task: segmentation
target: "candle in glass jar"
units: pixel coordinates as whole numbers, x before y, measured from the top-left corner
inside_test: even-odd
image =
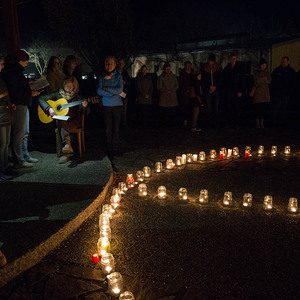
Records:
[[[119,300],[133,300],[135,299],[133,293],[130,292],[130,291],[126,291],[121,294],[120,295]]]
[[[239,148],[238,147],[234,147],[233,150],[233,157],[237,158],[238,156],[239,158]]]
[[[284,154],[286,155],[290,155],[291,154],[291,150],[290,146],[285,146]]]
[[[145,184],[139,184],[138,189],[138,193],[140,197],[144,197],[147,196],[147,185]]]
[[[110,201],[111,206],[115,209],[119,206],[120,202],[120,200],[119,200],[120,198],[116,198],[115,196],[111,196]]]
[[[92,255],[92,259],[94,263],[98,263],[99,261],[99,254],[97,253],[93,253]]]
[[[166,168],[168,169],[172,169],[173,167],[173,160],[171,159],[167,159],[166,164]]]
[[[158,198],[161,199],[165,199],[166,197],[166,187],[164,186],[159,186],[158,189]]]
[[[298,211],[298,205],[297,198],[290,198],[289,201],[288,207],[288,211],[291,213],[297,213]]]
[[[123,288],[123,279],[121,274],[117,272],[114,272],[112,273],[108,275],[107,274],[108,284],[109,293],[113,295],[114,296],[116,296],[120,294]]]
[[[250,193],[245,193],[243,197],[243,206],[246,207],[252,207],[252,194]]]
[[[189,154],[188,152],[187,157],[186,159],[187,163],[191,163],[193,160],[193,156],[190,152]]]
[[[106,204],[104,205],[103,205],[102,209],[102,213],[104,213],[108,215],[110,219],[115,211],[111,205],[110,204]]]
[[[272,210],[273,206],[273,200],[272,196],[268,195],[264,197],[263,205],[263,209],[266,210]]]
[[[186,154],[182,154],[182,164],[186,164],[187,156]]]
[[[162,172],[163,167],[161,162],[156,162],[155,165],[155,172],[158,173]]]
[[[143,169],[144,176],[147,178],[149,178],[151,175],[151,168],[149,166],[145,166]]]
[[[179,199],[182,200],[187,200],[188,196],[187,198],[187,189],[185,188],[180,188],[178,192]]]
[[[231,206],[232,204],[232,193],[228,191],[224,193],[223,204],[223,205],[227,206]]]
[[[211,151],[210,149],[210,157],[211,159],[215,159],[217,154],[216,155],[216,150],[212,149]]]
[[[245,149],[245,157],[247,158],[251,156],[251,147],[250,146],[246,146]]]
[[[204,153],[206,152],[202,151],[199,153],[199,159],[200,161],[204,161],[205,159],[206,154]]]
[[[258,147],[258,155],[263,155],[264,153],[264,147],[265,146],[261,145]]]
[[[139,169],[136,173],[136,180],[139,182],[143,182],[144,180],[144,172],[140,170]]]
[[[193,162],[197,162],[198,158],[198,155],[197,154],[193,154],[192,158]]]
[[[118,188],[114,188],[112,191],[112,195],[115,199],[115,202],[120,202],[121,198],[120,190]]]
[[[227,155],[227,149],[224,147],[223,147],[219,150],[223,151],[223,157],[226,157]]]
[[[111,229],[109,225],[101,225],[100,228],[100,238],[106,238],[110,240],[111,238]]]
[[[228,149],[227,157],[229,158],[232,157],[232,149]]]
[[[125,182],[119,182],[118,187],[118,188],[120,192],[120,194],[125,194],[126,190],[127,192],[127,187]]]
[[[182,164],[182,157],[180,156],[176,156],[175,162],[176,166],[181,166]]]
[[[105,213],[101,213],[103,214],[100,214],[99,221],[99,228],[103,225],[108,225],[109,227],[110,223],[110,219],[109,216]]]
[[[101,263],[100,261],[102,272],[106,275],[107,275],[113,272],[114,272],[115,266],[114,258],[112,254],[110,253],[105,253],[101,258]]]
[[[203,188],[200,192],[199,198],[199,202],[202,204],[207,204],[208,202],[208,190],[204,189]]]
[[[276,156],[277,154],[277,146],[273,145],[271,148],[271,154],[272,156]]]
[[[133,188],[134,186],[134,179],[133,174],[127,174],[126,183],[127,183],[127,187],[129,188]]]
[[[221,150],[219,153],[219,158],[222,159],[224,158],[224,152]]]
[[[110,243],[108,238],[106,237],[100,237],[98,240],[97,246],[98,250],[98,254],[99,252],[101,256],[102,256],[108,252],[110,247]]]

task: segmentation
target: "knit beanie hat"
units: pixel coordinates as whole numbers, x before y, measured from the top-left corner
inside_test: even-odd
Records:
[[[23,61],[29,61],[29,54],[24,50],[20,50],[22,49],[18,50],[12,54],[12,55],[16,62]]]

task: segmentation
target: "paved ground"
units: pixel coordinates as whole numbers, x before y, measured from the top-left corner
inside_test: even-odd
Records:
[[[299,255],[299,215],[292,216],[286,212],[288,198],[294,196],[300,198],[298,183],[299,179],[299,131],[295,129],[276,131],[257,131],[248,128],[236,131],[226,130],[197,133],[191,133],[184,130],[170,131],[144,131],[127,129],[124,133],[123,156],[113,159],[113,167],[117,173],[115,184],[120,180],[124,180],[127,173],[142,169],[146,164],[153,168],[155,161],[164,161],[183,153],[198,153],[203,149],[207,154],[210,149],[231,148],[237,145],[241,150],[249,144],[255,151],[259,145],[264,145],[267,151],[275,144],[281,152],[286,144],[291,146],[293,155],[288,158],[281,156],[274,159],[268,155],[262,159],[258,159],[254,155],[250,160],[222,161],[189,164],[184,168],[168,171],[152,177],[147,181],[149,195],[143,199],[137,196],[137,189],[130,190],[122,199],[122,204],[112,221],[112,237],[111,250],[117,262],[116,269],[124,276],[124,288],[133,291],[137,299],[149,300],[164,299],[189,299],[233,298],[240,299],[251,298],[298,299],[300,287],[297,266]],[[107,283],[98,266],[91,263],[91,255],[97,248],[99,208],[96,213],[57,249],[50,254],[39,264],[12,281],[0,290],[0,298],[8,299],[112,299],[107,292]],[[197,196],[201,188],[208,188],[210,197],[210,204],[203,207],[196,203]],[[274,195],[274,210],[268,214],[262,210],[262,197],[267,194]],[[254,198],[252,210],[243,210],[240,206],[242,194],[250,191]],[[231,209],[221,206],[222,195],[227,190],[233,191],[234,205]],[[163,201],[157,199],[156,190],[159,185],[165,185],[168,190],[168,198]],[[187,187],[190,201],[182,202],[176,198],[179,187]]]

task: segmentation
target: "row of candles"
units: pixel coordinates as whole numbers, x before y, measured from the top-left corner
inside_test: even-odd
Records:
[[[132,292],[128,291],[122,292],[123,288],[123,277],[119,272],[115,272],[115,260],[113,254],[109,253],[110,249],[111,233],[110,222],[117,207],[119,206],[121,198],[121,194],[124,194],[128,187],[123,187],[122,192],[117,188],[113,189],[111,198],[110,199],[110,204],[105,204],[102,208],[102,212],[99,217],[99,223],[100,235],[97,244],[98,253],[93,253],[93,263],[100,263],[102,272],[106,277],[108,281],[108,290],[111,295],[115,297],[119,296],[119,300],[134,300],[134,296]]]
[[[140,197],[144,197],[148,195],[147,189],[147,185],[143,182],[145,178],[149,178],[151,175],[151,167],[146,166],[141,170],[137,171],[136,176],[136,180],[135,182],[133,174],[127,174],[126,182],[120,182],[117,190],[121,193],[126,192],[127,188],[131,188],[138,184],[138,194]],[[287,208],[290,213],[298,213],[298,199],[292,196],[289,200],[288,206]],[[263,206],[263,210],[269,210],[273,209],[273,200],[272,196],[268,195],[264,197]],[[244,193],[243,199],[242,206],[247,207],[252,207],[252,198],[253,198],[251,193]],[[199,195],[199,204],[208,204],[208,190],[202,189]],[[233,204],[232,193],[228,191],[224,193],[223,204],[225,206],[230,206]],[[157,197],[160,199],[165,199],[167,196],[167,191],[165,186],[159,186],[157,192]],[[184,200],[188,199],[187,189],[182,187],[181,187],[178,192],[179,199]],[[157,161],[156,165],[156,173],[157,171],[157,164],[159,164],[159,173],[162,169],[162,163]],[[166,167],[168,166],[168,161],[167,160]]]

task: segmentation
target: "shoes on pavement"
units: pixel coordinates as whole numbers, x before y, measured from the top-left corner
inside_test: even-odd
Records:
[[[200,132],[203,130],[201,128],[197,128],[195,127],[190,130],[193,132]]]
[[[65,145],[62,149],[62,153],[70,154],[74,152],[71,145],[70,141],[67,141]]]
[[[2,173],[0,173],[0,181],[3,181],[10,180],[14,177],[13,176]]]
[[[27,159],[26,157],[26,161],[30,163],[37,163],[38,161],[38,159],[32,157],[28,157]]]
[[[20,164],[14,165],[14,168],[17,169],[25,168],[29,168],[33,167],[33,164],[29,162],[25,161]]]
[[[60,157],[59,160],[59,164],[63,164],[68,162],[69,160],[69,156],[65,155],[64,155]]]

